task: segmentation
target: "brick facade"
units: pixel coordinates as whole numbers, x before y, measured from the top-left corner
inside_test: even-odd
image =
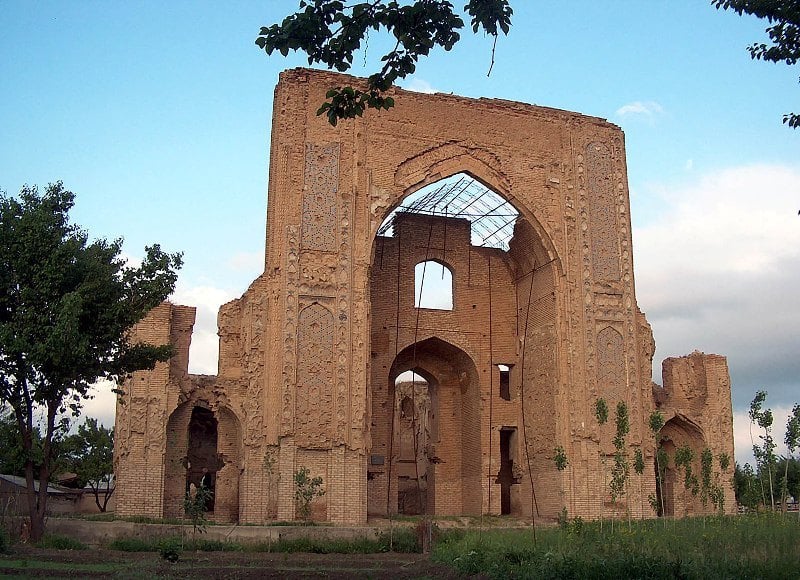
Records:
[[[188,375],[188,350],[195,309],[164,303],[133,330],[134,340],[176,344],[177,355],[168,363],[130,377],[117,410],[117,510],[121,515],[178,516],[186,489],[206,472],[214,476],[214,519],[252,523],[296,518],[293,474],[303,465],[323,480],[325,495],[312,502],[312,517],[337,523],[364,523],[368,516],[423,509],[437,515],[507,513],[555,518],[564,506],[570,515],[592,518],[613,513],[653,516],[648,496],[655,495],[655,440],[648,428],[649,414],[658,407],[665,416],[664,445],[691,444],[698,458],[704,447],[733,456],[730,386],[724,357],[699,353],[664,362],[664,389],[652,384],[653,337],[635,297],[624,139],[621,129],[601,119],[508,101],[421,94],[394,89],[397,107],[333,127],[315,113],[328,87],[362,81],[333,73],[296,69],[284,72],[275,91],[265,270],[242,296],[219,311],[220,360],[216,377]],[[424,186],[463,171],[511,202],[520,213],[508,251],[471,245],[469,221],[402,213],[391,236],[376,235],[381,222],[406,196]],[[612,458],[613,411],[619,400],[629,405],[628,457],[640,448],[646,458],[643,476],[631,472],[626,500],[611,505],[608,488]],[[414,307],[414,267],[427,259],[445,265],[453,276],[453,309],[438,310]],[[710,509],[695,502],[687,507],[670,471],[666,488],[672,511]],[[598,427],[593,404],[602,396],[613,410],[609,426]],[[398,385],[396,378],[411,369],[427,381],[421,385]],[[555,447],[563,446],[571,463],[562,473],[554,467]],[[502,393],[500,365],[509,366],[507,393]],[[732,488],[725,476],[726,509],[733,510]],[[217,453],[200,453],[204,444]]]

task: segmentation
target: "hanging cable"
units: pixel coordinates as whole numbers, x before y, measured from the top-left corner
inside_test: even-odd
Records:
[[[387,481],[387,516],[389,520],[390,535],[390,550],[393,550],[393,525],[391,505],[391,495],[392,477],[394,432],[395,428],[395,400],[396,396],[394,384],[389,384],[387,391],[387,401],[391,393],[390,410],[390,420],[388,452]],[[394,232],[397,239],[396,282],[396,308],[395,331],[395,351],[393,365],[397,358],[399,349],[400,315],[400,273],[402,228],[398,226]]]
[[[525,356],[527,351],[528,329],[528,324],[533,290],[534,280],[532,274],[538,269],[534,266],[531,275],[528,299],[527,303],[524,330],[524,335],[523,348],[521,360],[521,400],[522,422],[524,445],[529,478],[531,489],[531,515],[534,543],[536,543],[536,529],[534,511],[538,516],[538,504],[536,500],[533,477],[528,446],[527,428],[525,410]]]
[[[492,506],[491,502],[492,490],[492,480],[493,430],[493,385],[494,369],[493,346],[493,329],[492,286],[491,253],[488,257],[488,288],[489,310],[489,368],[490,372],[489,411],[489,435],[488,480],[488,510],[491,514]]]
[[[422,308],[422,299],[424,288],[426,270],[428,262],[433,228],[433,221],[430,222],[425,258],[423,265],[419,294],[416,306],[416,316],[413,347],[412,354],[412,368],[416,370],[417,364],[417,345],[420,313]],[[418,467],[418,445],[416,419],[416,401],[415,397],[416,391],[415,379],[412,378],[412,404],[414,408],[414,412],[412,415],[412,423],[415,473],[416,477],[418,504],[422,512],[422,498]],[[425,510],[427,513],[427,500]],[[416,376],[415,373],[412,377]]]

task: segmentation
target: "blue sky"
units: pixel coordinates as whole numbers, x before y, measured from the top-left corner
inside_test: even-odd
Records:
[[[707,3],[694,1],[538,2],[515,0],[511,36],[499,39],[493,73],[487,78],[492,39],[464,32],[464,41],[451,53],[437,52],[403,85],[415,89],[515,100],[605,117],[625,130],[632,209],[638,302],[654,327],[658,360],[697,349],[729,356],[740,460],[750,453],[745,410],[756,389],[765,389],[778,419],[800,398],[800,309],[797,298],[800,279],[800,132],[781,125],[781,114],[800,110],[799,68],[751,61],[745,46],[764,37],[764,22],[716,10]],[[146,243],[159,242],[168,250],[183,250],[186,260],[174,301],[199,306],[191,363],[193,372],[216,371],[215,316],[218,305],[241,294],[262,269],[272,94],[280,70],[307,64],[301,56],[268,57],[253,44],[258,31],[296,9],[297,0],[250,2],[29,2],[5,0],[0,33],[0,189],[15,194],[24,183],[44,185],[59,179],[78,196],[73,218],[95,237],[125,237],[125,252],[134,259]],[[373,34],[366,60],[357,60],[353,74],[369,74],[384,43]],[[88,410],[110,421],[112,400],[104,392]]]

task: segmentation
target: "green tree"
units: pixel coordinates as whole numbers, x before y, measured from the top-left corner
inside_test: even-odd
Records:
[[[629,466],[626,449],[625,448],[626,438],[630,430],[629,416],[626,403],[621,401],[617,403],[615,415],[615,435],[613,439],[613,444],[615,448],[614,459],[614,464],[612,468],[612,477],[610,485],[610,491],[613,503],[626,492],[626,483],[629,472]]]
[[[757,509],[759,503],[760,495],[758,488],[759,485],[758,478],[752,466],[748,463],[741,465],[737,462],[734,469],[734,480],[733,478],[735,497],[737,502],[740,506],[744,506],[752,510]]]
[[[734,10],[739,15],[748,14],[762,19],[766,19],[769,24],[765,31],[769,37],[770,45],[759,41],[747,47],[752,59],[785,64],[792,66],[800,60],[800,3],[796,0],[712,0],[712,4],[718,9]],[[800,127],[800,115],[795,113],[788,113],[783,116],[783,122],[793,128]]]
[[[781,489],[782,489],[781,504],[785,510],[787,493],[789,493],[789,483],[788,472],[791,461],[795,452],[800,446],[800,405],[795,404],[793,408],[792,413],[787,420],[786,431],[784,439],[788,452],[788,457],[784,459],[784,472]],[[797,494],[793,493],[796,501],[798,500]]]
[[[755,423],[762,429],[764,434],[759,436],[762,442],[761,446],[753,444],[753,453],[760,473],[766,473],[767,477],[771,509],[775,510],[773,478],[773,469],[777,460],[775,453],[776,445],[772,436],[773,415],[771,410],[762,408],[768,394],[762,390],[758,390],[750,406],[749,413],[751,424]],[[763,482],[761,477],[762,498],[767,504]]]
[[[79,426],[75,434],[67,436],[63,444],[65,459],[70,469],[75,472],[82,487],[88,485],[92,490],[96,504],[101,512],[105,512],[109,501],[114,491],[113,462],[114,430],[98,424],[95,418],[87,418],[85,422]]]
[[[383,95],[396,81],[414,73],[418,60],[437,46],[449,52],[460,39],[459,31],[464,27],[464,21],[448,0],[415,0],[404,5],[394,0],[371,0],[349,4],[340,0],[301,0],[298,13],[287,16],[281,23],[261,28],[255,43],[269,55],[276,51],[285,56],[291,51],[301,51],[307,55],[309,65],[319,64],[343,72],[350,69],[355,54],[368,39],[370,30],[383,31],[394,39],[394,47],[380,58],[381,68],[369,77],[366,91],[348,86],[331,88],[326,95],[327,100],[317,111],[318,115],[325,114],[333,126],[338,120],[361,116],[367,108],[388,109],[394,106],[393,98]],[[481,30],[494,37],[495,45],[500,32],[508,34],[513,13],[508,0],[465,0],[464,13],[469,16],[473,33]]]
[[[301,518],[306,521],[310,518],[311,512],[311,502],[317,497],[323,496],[326,492],[322,488],[323,481],[322,476],[310,477],[310,470],[304,466],[294,473],[295,493],[296,504]]]
[[[122,241],[88,240],[87,233],[69,221],[69,212],[74,204],[74,195],[59,182],[50,185],[42,195],[36,187],[23,187],[17,199],[0,192],[0,401],[12,409],[24,452],[31,537],[35,542],[43,536],[47,502],[47,488],[57,455],[54,443],[59,432],[80,409],[82,401],[99,377],[113,378],[139,369],[152,368],[157,361],[167,360],[173,351],[171,345],[128,344],[126,332],[172,292],[182,260],[181,255],[164,253],[157,245],[146,248],[146,255],[139,268],[128,267],[121,255]],[[42,428],[42,449],[38,492],[34,489],[35,439],[40,421]]]
[[[666,515],[663,495],[666,466],[666,453],[660,444],[660,433],[665,423],[663,416],[659,411],[655,410],[650,413],[648,424],[654,439],[655,449],[656,475],[656,481],[658,490],[662,490],[657,494],[660,501],[654,495],[649,498],[651,505],[656,512],[661,516]]]

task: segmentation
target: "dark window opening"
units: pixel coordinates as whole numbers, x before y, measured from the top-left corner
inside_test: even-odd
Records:
[[[511,399],[510,381],[511,365],[501,364],[497,365],[500,372],[500,390],[499,388],[500,397],[505,400],[510,401]]]
[[[511,485],[518,483],[514,476],[514,469],[512,451],[516,429],[505,427],[500,430],[500,468],[496,482],[500,484],[501,492],[501,514],[506,515],[511,514]]]

